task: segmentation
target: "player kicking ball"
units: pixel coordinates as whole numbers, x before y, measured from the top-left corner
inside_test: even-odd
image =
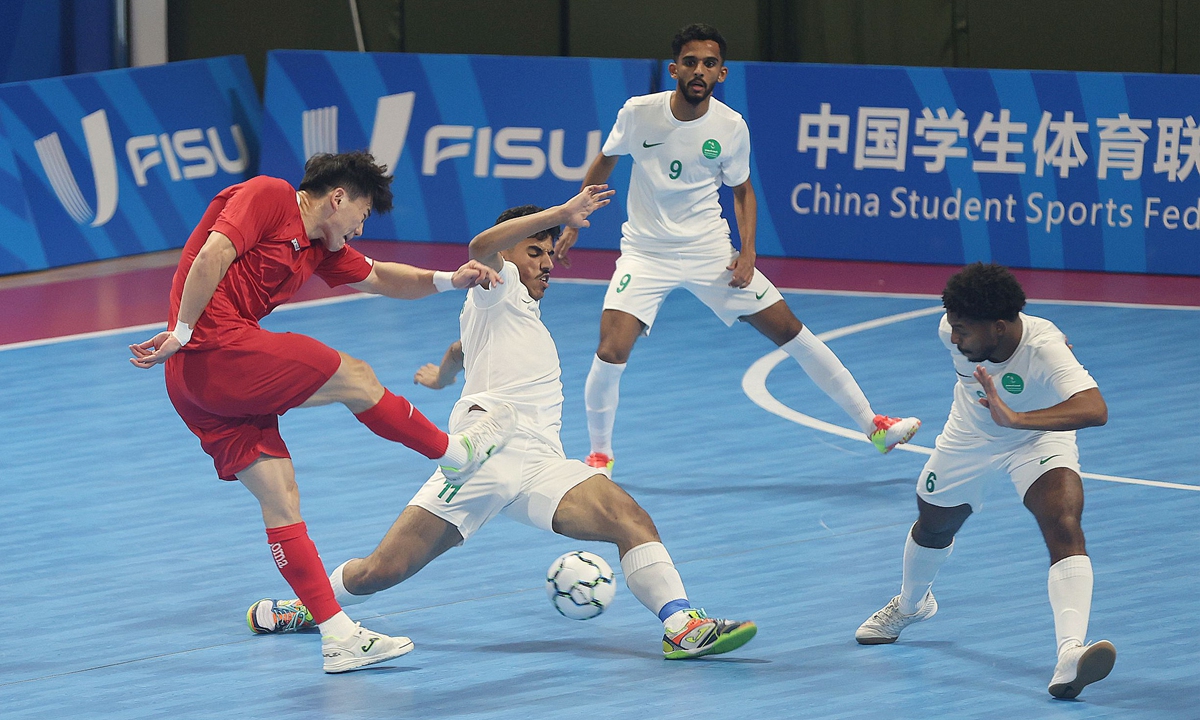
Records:
[[[863,645],[893,643],[905,627],[933,616],[939,607],[930,589],[938,571],[952,551],[954,537],[972,511],[981,509],[985,481],[993,474],[1007,474],[1038,523],[1050,555],[1048,593],[1054,617],[1058,661],[1047,691],[1056,698],[1076,698],[1084,687],[1109,675],[1117,652],[1108,640],[1085,644],[1094,578],[1080,522],[1084,503],[1075,430],[1107,423],[1107,407],[1095,381],[1073,355],[1062,332],[1050,321],[1021,313],[1026,301],[1023,289],[1008,270],[998,265],[974,263],[949,279],[942,297],[946,312],[938,330],[942,341],[950,351],[958,377],[950,415],[917,482],[918,518],[905,542],[901,592],[857,629],[856,640]]]
[[[470,257],[498,272],[504,283],[469,290],[460,319],[461,340],[450,347],[439,367],[422,367],[415,379],[431,387],[445,387],[465,368],[464,389],[450,416],[451,432],[460,432],[487,417],[489,410],[507,403],[517,409],[517,433],[467,482],[453,481],[437,470],[411,501],[369,557],[349,560],[334,570],[329,579],[342,605],[361,603],[372,594],[402,582],[438,556],[468,539],[497,513],[575,539],[616,543],[630,593],[662,620],[664,658],[685,659],[733,651],[755,637],[756,624],[711,618],[690,604],[681,579],[646,510],[601,471],[565,456],[559,436],[563,398],[556,344],[540,318],[540,302],[548,286],[559,224],[586,228],[588,214],[607,204],[614,192],[600,185],[589,187],[563,205],[544,210],[534,206],[517,207],[503,213],[496,224],[470,241]],[[267,599],[250,607],[251,627],[258,632],[283,632],[312,626],[298,600],[279,602]]]

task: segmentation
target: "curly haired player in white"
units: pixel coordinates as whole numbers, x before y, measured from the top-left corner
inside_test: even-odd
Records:
[[[732,651],[748,642],[758,631],[754,623],[714,619],[690,605],[681,579],[647,512],[630,496],[598,469],[565,457],[559,436],[563,398],[557,347],[541,319],[540,302],[548,286],[553,263],[553,243],[561,222],[574,227],[587,226],[586,216],[609,202],[612,192],[604,185],[590,186],[564,205],[546,209],[526,205],[506,211],[494,226],[471,240],[471,258],[498,272],[502,283],[471,289],[460,318],[461,340],[450,347],[439,366],[428,365],[418,370],[415,380],[432,388],[446,387],[465,368],[464,390],[450,417],[450,428],[469,428],[497,404],[508,403],[517,410],[517,433],[466,483],[448,479],[438,470],[418,492],[370,556],[345,562],[329,578],[339,602],[349,606],[412,576],[434,558],[467,540],[498,512],[535,527],[577,539],[610,542],[617,546],[627,585],[634,596],[664,622],[663,651],[666,659],[684,659]],[[270,613],[281,605],[303,618],[306,614],[296,600],[281,602],[261,600],[249,611]],[[303,622],[276,629],[301,629]]]
[[[998,265],[974,263],[949,279],[942,297],[946,312],[939,325],[940,338],[951,354],[958,377],[950,415],[916,484],[919,516],[905,542],[901,592],[856,630],[857,642],[869,645],[895,642],[904,627],[933,616],[939,608],[930,589],[938,571],[952,551],[954,537],[972,511],[981,509],[985,482],[992,475],[1007,474],[1038,523],[1050,555],[1048,590],[1056,632],[1058,660],[1048,691],[1056,698],[1076,698],[1084,686],[1105,678],[1113,667],[1117,651],[1108,640],[1085,644],[1094,581],[1081,524],[1084,500],[1075,430],[1107,423],[1107,407],[1095,381],[1073,355],[1062,332],[1050,321],[1022,313],[1026,298],[1023,289],[1008,270]]]
[[[599,345],[584,388],[591,447],[588,464],[611,472],[613,461],[612,439],[621,378],[637,338],[649,333],[662,302],[675,288],[685,288],[708,306],[728,325],[744,320],[794,358],[814,382],[850,416],[881,453],[909,440],[920,427],[919,419],[877,416],[856,381],[831,350],[798,320],[771,281],[755,268],[757,202],[750,177],[750,136],[743,116],[711,96],[715,85],[726,80],[726,41],[714,27],[697,23],[683,28],[673,39],[670,73],[678,82],[674,90],[632,98],[625,103],[599,155],[593,160],[582,183],[587,186],[606,182],[622,154],[634,160],[628,196],[628,218],[622,227],[621,254],[604,299]],[[717,193],[722,183],[733,188],[734,209],[741,238],[740,254],[730,243],[730,228],[721,211]],[[567,227],[554,250],[564,266],[569,267],[568,252],[577,240],[577,230]]]

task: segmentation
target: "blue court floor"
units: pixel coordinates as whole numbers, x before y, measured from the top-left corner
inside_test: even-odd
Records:
[[[992,486],[985,510],[968,521],[935,587],[942,610],[891,646],[858,647],[853,630],[898,591],[903,538],[915,515],[913,486],[925,456],[915,451],[879,456],[867,443],[829,431],[850,421],[789,361],[772,365],[770,344],[745,325],[728,329],[688,294],[676,293],[666,304],[652,335],[640,342],[624,376],[615,440],[618,479],[652,514],[694,600],[714,615],[758,621],[759,637],[736,653],[686,664],[661,660],[659,623],[622,585],[608,613],[580,623],[557,616],[543,594],[544,570],[558,554],[577,547],[598,551],[619,571],[615,548],[556,537],[500,518],[407,582],[350,611],[373,630],[413,637],[417,650],[384,666],[338,677],[321,673],[318,635],[252,636],[244,623],[246,606],[264,596],[291,596],[271,560],[256,503],[240,485],[222,482],[165,397],[160,369],[140,371],[126,363],[126,345],[151,335],[145,330],[0,351],[0,567],[5,629],[0,645],[0,717],[7,718],[963,718],[1197,718],[1199,694],[1200,445],[1195,442],[1196,404],[1200,394],[1200,310],[1032,303],[1028,311],[1055,320],[1098,381],[1110,407],[1109,425],[1079,433],[1087,496],[1084,524],[1096,573],[1090,639],[1108,638],[1119,648],[1115,671],[1075,701],[1054,701],[1045,691],[1055,662],[1053,624],[1046,593],[1047,556],[1035,524],[1007,485]],[[422,456],[373,436],[342,407],[293,411],[281,425],[295,459],[306,521],[328,567],[370,551],[432,468]],[[948,412],[955,373],[936,335],[935,298],[786,293],[798,316],[829,341],[880,412],[924,418],[916,444],[930,447]],[[443,425],[457,392],[414,387],[411,374],[456,339],[460,297],[447,294],[412,303],[375,298],[303,306],[274,314],[267,327],[302,332],[370,362],[384,382]],[[602,285],[555,283],[543,304],[543,317],[559,343],[566,397],[563,440],[570,456],[587,454],[582,388],[597,334]]]

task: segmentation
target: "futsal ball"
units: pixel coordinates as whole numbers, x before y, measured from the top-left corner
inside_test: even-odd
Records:
[[[616,588],[613,571],[604,559],[593,553],[585,551],[573,551],[563,555],[553,562],[547,571],[546,591],[551,602],[559,613],[568,618],[578,620],[590,619],[602,613],[613,600]]]

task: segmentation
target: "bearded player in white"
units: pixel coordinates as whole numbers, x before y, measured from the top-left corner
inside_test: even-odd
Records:
[[[795,359],[816,384],[845,410],[881,453],[909,440],[921,425],[918,419],[877,416],[857,383],[833,352],[797,319],[771,281],[755,269],[756,200],[750,177],[750,136],[742,116],[711,96],[716,83],[726,80],[726,41],[714,27],[696,23],[682,29],[673,40],[670,73],[678,81],[675,90],[631,98],[624,105],[599,155],[591,163],[583,185],[605,183],[622,155],[631,155],[634,161],[628,197],[628,219],[622,227],[621,254],[604,300],[599,345],[584,388],[591,447],[588,464],[611,472],[613,461],[612,436],[619,394],[619,383],[636,340],[650,331],[663,300],[675,288],[684,287],[714,311],[728,326],[739,320],[750,324]],[[722,183],[733,187],[734,207],[741,238],[740,254],[731,246],[729,225],[723,217],[717,193]],[[561,263],[569,268],[568,252],[577,239],[576,229],[566,228],[555,249]]]
[[[412,576],[434,558],[465,541],[499,512],[535,527],[577,539],[616,543],[627,585],[634,596],[664,622],[663,651],[666,659],[685,659],[732,651],[755,637],[756,624],[711,618],[690,605],[681,579],[649,516],[635,500],[604,474],[578,460],[566,459],[559,436],[563,398],[557,346],[540,318],[540,306],[553,266],[553,244],[561,223],[586,227],[588,214],[608,203],[613,192],[602,185],[588,187],[566,204],[545,210],[528,205],[505,211],[495,225],[471,240],[470,257],[498,271],[502,283],[469,291],[460,319],[461,340],[450,347],[440,366],[428,365],[417,372],[416,381],[436,389],[451,384],[465,367],[465,388],[450,417],[450,428],[467,428],[486,416],[488,409],[511,404],[519,417],[516,433],[469,482],[454,481],[437,470],[411,501],[373,553],[362,559],[353,559],[336,568],[330,578],[337,600],[344,605],[353,605]],[[311,627],[311,617],[298,600],[278,601],[266,599],[251,606],[261,632],[283,632]]]
[[[1050,321],[1022,313],[1026,295],[1013,275],[1000,265],[975,263],[949,279],[942,297],[946,313],[939,326],[940,339],[950,351],[958,377],[950,415],[917,482],[919,517],[908,535],[904,551],[901,593],[859,627],[855,637],[861,645],[893,643],[906,626],[933,616],[939,608],[930,589],[940,567],[951,553],[955,535],[972,512],[981,508],[985,483],[991,475],[1007,474],[1038,523],[1050,555],[1048,591],[1054,617],[1058,660],[1048,691],[1057,698],[1075,698],[1083,687],[1106,677],[1115,663],[1116,649],[1107,640],[1085,645],[1093,583],[1092,568],[1080,522],[1084,500],[1075,430],[1107,423],[1107,407],[1095,381],[1073,355],[1062,332]]]

